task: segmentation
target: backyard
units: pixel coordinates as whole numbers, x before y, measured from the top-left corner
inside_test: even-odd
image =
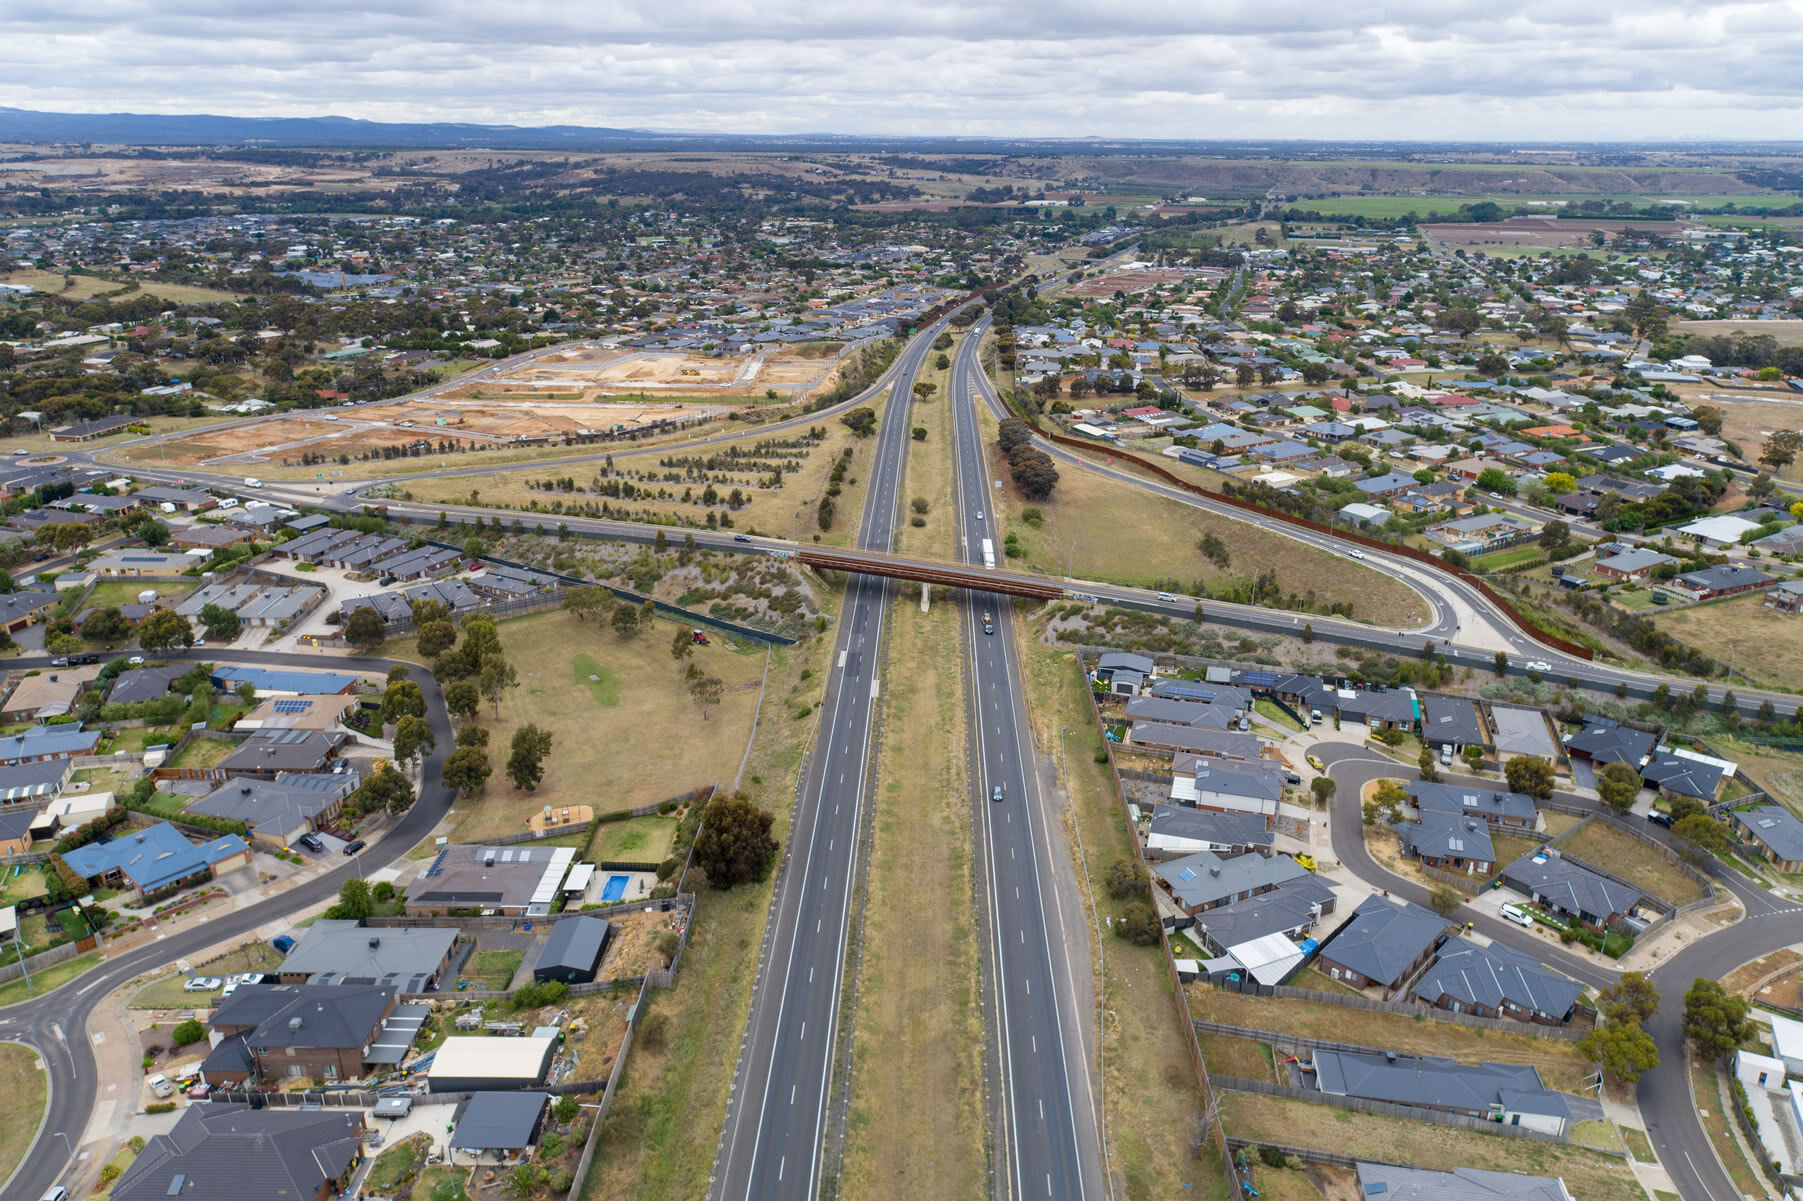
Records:
[[[1619,876],[1654,896],[1677,905],[1683,905],[1707,895],[1707,889],[1684,873],[1677,865],[1667,860],[1656,850],[1633,836],[1598,821],[1593,821],[1560,842],[1559,849]]]
[[[623,821],[602,823],[595,827],[586,858],[597,863],[608,861],[648,862],[658,863],[668,856],[679,822],[678,816],[657,814],[638,817]]]
[[[238,740],[206,737],[197,737],[192,739],[171,759],[162,766],[174,769],[191,769],[202,770],[215,768],[235,751],[240,744]]]

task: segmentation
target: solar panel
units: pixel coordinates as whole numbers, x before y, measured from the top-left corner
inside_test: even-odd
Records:
[[[274,712],[281,714],[301,714],[307,712],[311,706],[311,702],[299,699],[287,698],[274,701]]]
[[[1239,673],[1239,682],[1247,685],[1258,686],[1268,686],[1273,685],[1280,679],[1279,675],[1275,673],[1256,671],[1249,671]]]

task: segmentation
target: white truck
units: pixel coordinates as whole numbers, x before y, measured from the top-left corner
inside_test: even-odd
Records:
[[[996,562],[993,541],[985,537],[982,541],[982,548],[984,567],[988,570],[995,570]]]
[[[251,488],[259,488],[263,487],[262,481],[256,477],[245,477],[244,482],[245,486]]]

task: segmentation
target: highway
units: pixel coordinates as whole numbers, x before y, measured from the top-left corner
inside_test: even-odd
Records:
[[[1089,996],[1090,928],[1082,921],[1066,925],[1059,897],[1080,896],[1067,861],[1053,845],[1058,818],[1042,786],[1015,640],[1013,599],[1003,594],[969,591],[960,594],[967,648],[970,787],[980,829],[978,852],[983,876],[990,1014],[1000,1095],[995,1099],[1003,1132],[999,1192],[1006,1197],[1076,1199],[1105,1196],[1096,1094],[1087,1046],[1092,1006],[1077,995]],[[966,561],[980,564],[993,519],[993,493],[971,391],[984,324],[979,323],[960,344],[950,381],[956,469],[955,502]]]
[[[741,1049],[709,1192],[716,1201],[810,1199],[819,1192],[857,849],[869,791],[872,717],[878,704],[881,643],[888,586],[880,577],[850,575],[814,746],[802,778],[759,964],[750,1018]],[[937,323],[911,340],[898,359],[889,400],[880,417],[876,451],[857,539],[859,547],[889,550],[898,513],[909,440],[910,387],[941,325]]]
[[[449,809],[452,795],[439,778],[443,760],[454,744],[438,684],[426,669],[412,668],[409,676],[423,688],[437,745],[426,761],[416,802],[370,849],[324,874],[247,908],[225,911],[199,925],[111,959],[60,988],[32,1000],[0,1008],[0,1039],[23,1042],[36,1048],[47,1062],[53,1091],[45,1121],[17,1174],[4,1187],[5,1198],[35,1198],[64,1178],[71,1164],[59,1131],[79,1148],[100,1097],[100,1084],[87,1026],[95,1006],[110,992],[140,973],[166,967],[220,944],[232,945],[258,935],[259,927],[287,922],[294,914],[335,896],[343,880],[393,862],[428,833]],[[346,668],[381,677],[392,664],[386,660],[240,651],[215,654],[191,651],[168,658],[300,668]],[[23,658],[13,662],[21,669],[49,666],[46,658]],[[128,1101],[136,1109],[136,1095],[107,1102]]]

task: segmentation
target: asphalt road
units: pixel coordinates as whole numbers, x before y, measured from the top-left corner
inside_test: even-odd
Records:
[[[1069,939],[1060,919],[1056,857],[1051,842],[1056,823],[1031,761],[1035,753],[1014,637],[1012,597],[970,590],[961,595],[970,674],[969,703],[971,787],[982,827],[979,854],[983,869],[992,1010],[1003,1132],[1003,1195],[1017,1199],[1102,1197],[1104,1193],[1096,1103],[1074,983],[1088,964],[1071,962],[1072,945],[1088,950],[1088,926]],[[992,489],[970,388],[978,367],[974,353],[981,324],[961,343],[950,380],[955,427],[956,507],[967,562],[984,564],[983,539],[990,537]],[[999,787],[1002,800],[989,799]]]
[[[1795,942],[1803,907],[1776,898],[1727,869],[1713,877],[1740,900],[1746,915],[1737,923],[1689,944],[1648,973],[1660,994],[1660,1011],[1645,1027],[1659,1048],[1660,1066],[1642,1075],[1636,1094],[1653,1148],[1685,1201],[1740,1201],[1740,1195],[1722,1169],[1696,1113],[1687,1078],[1681,1024],[1684,993],[1697,978],[1720,979],[1744,963]],[[1413,903],[1427,907],[1429,889],[1386,872],[1366,851],[1359,794],[1363,784],[1381,777],[1410,778],[1415,773],[1401,763],[1361,747],[1331,741],[1309,748],[1324,761],[1337,787],[1331,810],[1333,841],[1343,871]],[[1589,959],[1573,955],[1499,918],[1466,907],[1455,917],[1472,921],[1478,933],[1524,953],[1593,988],[1609,988],[1620,974]],[[1447,780],[1494,790],[1496,781],[1448,775]],[[1596,801],[1561,794],[1564,802],[1597,809]],[[1646,833],[1668,843],[1667,833],[1650,826]]]
[[[86,1027],[95,1005],[111,991],[140,973],[172,964],[220,944],[240,941],[260,927],[334,896],[345,879],[390,864],[427,834],[449,808],[452,794],[441,782],[440,768],[454,741],[438,684],[427,670],[410,667],[410,677],[424,689],[437,746],[427,758],[416,802],[373,847],[325,874],[247,908],[227,911],[193,928],[112,959],[49,994],[0,1009],[0,1039],[23,1042],[36,1048],[48,1063],[52,1092],[46,1120],[21,1167],[2,1192],[7,1199],[40,1197],[53,1183],[65,1183],[71,1159],[59,1131],[78,1147],[99,1096],[98,1074]],[[256,652],[205,653],[191,651],[170,658],[302,668],[343,667],[381,675],[392,665],[386,660]],[[17,667],[47,666],[49,660],[28,658],[15,661]]]
[[[814,748],[803,777],[758,972],[751,1015],[741,1050],[710,1189],[717,1200],[813,1198],[819,1187],[858,843],[868,794],[872,718],[878,703],[881,641],[888,585],[879,576],[850,578]],[[940,325],[916,335],[899,357],[890,399],[879,419],[878,444],[857,541],[860,548],[891,548],[909,442],[908,406],[911,386]]]

